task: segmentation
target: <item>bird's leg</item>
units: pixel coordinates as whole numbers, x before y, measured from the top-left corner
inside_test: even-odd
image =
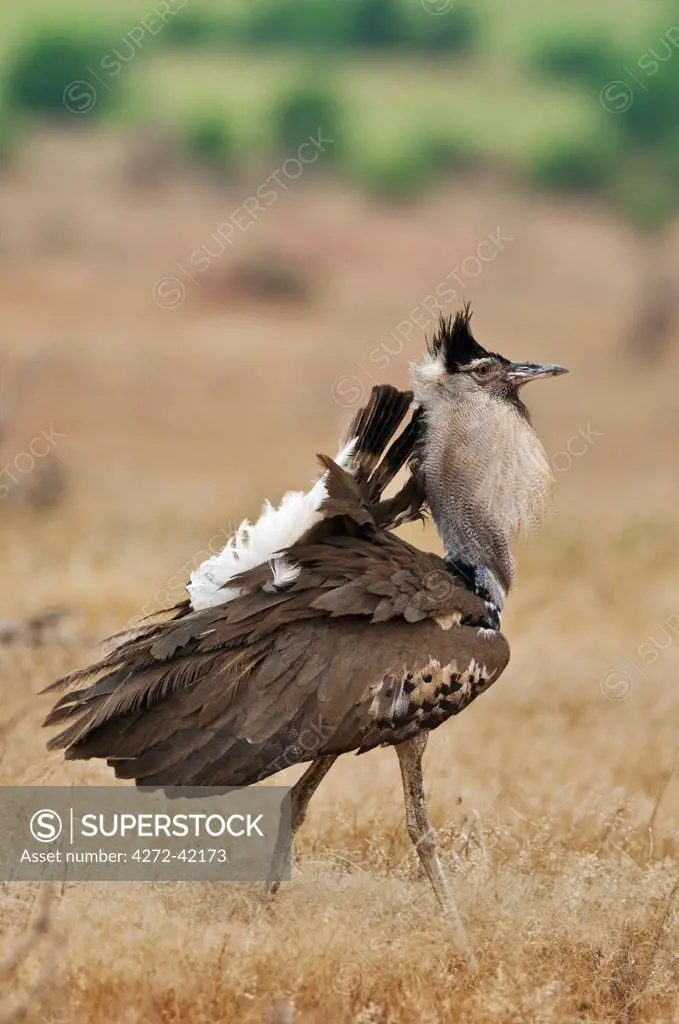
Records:
[[[422,769],[422,759],[428,738],[426,733],[422,733],[396,746],[396,750],[399,760],[404,793],[407,829],[422,864],[429,878],[438,901],[445,913],[452,913],[452,902],[448,887],[437,852],[437,833],[430,824],[425,803]]]
[[[422,733],[394,747],[399,758],[404,793],[407,829],[422,864],[426,871],[443,912],[452,924],[460,951],[466,954],[472,970],[477,970],[478,962],[469,942],[457,908],[449,889],[437,852],[437,833],[430,824],[425,803],[422,769],[422,759],[428,738],[428,733]]]
[[[395,747],[399,760],[403,784],[406,814],[406,825],[421,862],[427,873],[440,906],[452,925],[460,952],[465,954],[473,971],[478,970],[478,961],[471,947],[456,905],[451,894],[437,852],[437,833],[430,824],[425,803],[422,769],[422,759],[428,738],[428,733],[422,733]]]
[[[307,808],[312,796],[337,758],[333,755],[326,755],[315,760],[300,778],[291,790],[291,806],[290,843],[305,819]],[[273,857],[268,880],[265,885],[264,896],[273,896],[278,890],[280,883],[276,876],[281,874],[286,857],[288,842],[287,829],[282,821]]]

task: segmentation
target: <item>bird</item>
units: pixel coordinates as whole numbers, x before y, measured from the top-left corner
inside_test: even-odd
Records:
[[[561,365],[511,361],[484,348],[473,336],[469,304],[452,317],[441,316],[421,363],[411,364],[411,392],[379,384],[351,422],[346,442],[334,459],[320,454],[321,476],[308,492],[288,492],[278,507],[266,503],[258,521],[241,525],[224,549],[192,573],[187,597],[160,621],[152,621],[95,664],[48,686],[65,689],[44,724],[68,723],[47,745],[71,759],[104,758],[118,777],[151,786],[250,786],[289,766],[311,762],[291,791],[291,831],[297,833],[315,791],[340,755],[393,746],[400,764],[407,830],[442,911],[455,912],[424,798],[422,761],[429,733],[466,708],[497,680],[509,662],[509,644],[501,630],[501,615],[515,573],[510,543],[520,531],[537,525],[547,509],[551,488],[550,464],[519,392],[527,382],[568,372]],[[430,513],[445,554],[422,551],[394,532],[396,526]],[[384,493],[404,467],[407,478],[391,499]],[[272,865],[269,892],[278,886]]]

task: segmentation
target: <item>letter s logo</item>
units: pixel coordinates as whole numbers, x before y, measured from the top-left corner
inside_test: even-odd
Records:
[[[58,838],[62,831],[62,822],[60,817],[55,811],[48,809],[43,809],[35,812],[30,821],[30,831],[34,838],[40,842],[52,842]]]

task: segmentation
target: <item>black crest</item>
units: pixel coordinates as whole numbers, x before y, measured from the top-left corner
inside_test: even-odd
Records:
[[[473,360],[492,355],[477,342],[473,336],[470,326],[472,311],[469,303],[466,303],[461,311],[457,312],[455,316],[444,317],[441,313],[436,332],[427,345],[427,351],[432,358],[436,359],[442,356],[446,371],[450,373],[456,373],[459,367],[467,364]]]

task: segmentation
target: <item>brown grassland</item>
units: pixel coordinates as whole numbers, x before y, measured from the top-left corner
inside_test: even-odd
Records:
[[[178,308],[162,309],[151,298],[155,280],[178,271],[249,193],[247,185],[218,186],[173,171],[147,190],[131,175],[131,151],[113,139],[38,139],[0,182],[3,392],[7,423],[0,461],[4,467],[50,424],[59,434],[55,450],[0,503],[0,621],[63,605],[72,610],[61,637],[36,649],[17,642],[0,648],[0,784],[108,784],[114,781],[101,763],[70,763],[45,750],[43,685],[96,655],[97,640],[150,608],[179,597],[191,559],[261,502],[313,478],[315,451],[333,451],[359,391],[370,387],[370,353],[385,341],[396,353],[376,378],[402,384],[424,341],[419,326],[401,352],[389,332],[498,226],[510,242],[458,291],[474,301],[478,337],[510,356],[565,362],[571,376],[536,386],[527,398],[555,469],[555,505],[541,533],[519,545],[517,578],[504,621],[513,656],[502,681],[461,716],[432,735],[425,762],[429,807],[467,938],[462,949],[437,913],[404,827],[397,761],[390,749],[341,759],[323,783],[294,848],[293,878],[269,907],[249,885],[70,884],[54,892],[48,932],[2,984],[8,1020],[47,964],[47,979],[25,1008],[27,1024],[265,1022],[413,1022],[641,1024],[679,1021],[679,705],[677,459],[679,345],[652,366],[629,355],[621,341],[635,298],[635,244],[630,232],[593,206],[527,197],[483,181],[453,183],[416,206],[382,207],[317,180],[295,184],[192,283]],[[265,259],[283,262],[311,283],[310,304],[264,301],[235,285],[237,266]],[[39,909],[37,885],[0,885],[0,960],[17,948]],[[50,459],[67,466],[67,493],[52,510],[35,511],[25,497]],[[424,546],[437,540],[419,526],[409,536]]]

